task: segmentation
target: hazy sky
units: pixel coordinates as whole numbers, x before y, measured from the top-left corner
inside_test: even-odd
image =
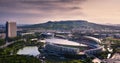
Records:
[[[101,23],[105,23],[120,24],[120,0],[0,0],[0,23],[5,23],[5,21],[16,21],[18,23],[26,24],[41,23],[49,21],[53,21],[58,20],[56,21],[65,20],[86,20],[90,22]]]

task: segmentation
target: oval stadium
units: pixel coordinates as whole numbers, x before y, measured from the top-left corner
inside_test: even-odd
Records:
[[[51,38],[53,39],[46,39],[46,43],[44,49],[44,50],[48,52],[46,53],[53,54],[62,55],[66,54],[73,55],[78,55],[91,54],[95,54],[102,51],[103,47],[99,44],[102,42],[98,39],[90,36],[83,36],[79,41],[79,42],[70,41],[65,39]]]

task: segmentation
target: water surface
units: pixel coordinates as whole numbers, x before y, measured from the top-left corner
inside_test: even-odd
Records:
[[[38,52],[38,47],[36,46],[26,46],[28,47],[24,47],[23,49],[18,50],[17,54],[22,55],[29,55],[36,56],[40,54],[39,50]]]

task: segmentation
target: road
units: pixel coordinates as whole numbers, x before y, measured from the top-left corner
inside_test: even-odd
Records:
[[[0,45],[0,49],[4,48],[14,43],[15,42],[7,42],[7,43],[1,46]]]

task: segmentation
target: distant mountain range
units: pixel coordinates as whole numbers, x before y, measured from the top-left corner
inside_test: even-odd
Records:
[[[23,26],[19,27],[21,28],[34,28],[45,29],[49,29],[52,30],[50,29],[55,30],[66,30],[79,29],[92,29],[96,30],[105,29],[116,30],[114,29],[119,30],[120,30],[120,27],[118,26],[105,25],[93,23],[83,20],[68,20],[64,21],[53,21],[55,22],[49,21],[45,23],[37,24]]]
[[[17,24],[18,27],[23,26],[32,25],[30,24]],[[5,24],[0,24],[0,27],[5,27]]]

